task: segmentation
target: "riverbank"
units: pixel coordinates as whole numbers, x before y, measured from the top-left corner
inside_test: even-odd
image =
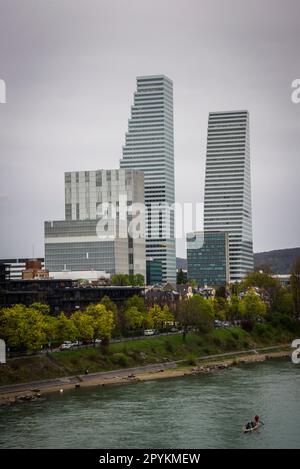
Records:
[[[0,405],[12,405],[22,402],[29,402],[39,399],[43,396],[51,393],[58,392],[62,393],[66,390],[83,387],[119,385],[136,383],[137,382],[180,377],[223,371],[233,366],[263,361],[276,358],[281,358],[290,356],[290,351],[285,347],[279,346],[277,347],[271,347],[269,351],[261,351],[253,350],[251,354],[247,351],[237,352],[229,357],[227,353],[222,356],[200,358],[197,363],[188,365],[182,360],[175,362],[163,363],[141,367],[127,369],[123,369],[107,372],[96,373],[89,375],[73,376],[60,379],[28,383],[11,386],[0,387]],[[282,349],[275,351],[274,348]]]
[[[214,329],[206,334],[188,333],[184,341],[181,334],[165,336],[142,337],[138,340],[130,340],[118,343],[112,343],[107,347],[98,346],[86,349],[60,351],[47,354],[28,356],[8,359],[6,365],[0,365],[0,386],[18,385],[22,383],[37,382],[53,380],[59,380],[73,376],[78,376],[103,372],[113,372],[114,370],[125,369],[176,362],[183,360],[192,365],[197,358],[221,354],[232,353],[283,344],[290,344],[295,337],[292,333],[280,328],[275,328],[267,324],[258,324],[251,333],[237,327]]]

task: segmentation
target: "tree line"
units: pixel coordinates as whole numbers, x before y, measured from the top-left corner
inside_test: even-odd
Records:
[[[258,322],[269,322],[276,326],[293,330],[299,320],[300,291],[299,282],[300,275],[295,274],[291,281],[291,287],[284,287],[269,275],[258,272],[253,272],[246,277],[242,283],[230,285],[230,295],[227,288],[218,289],[214,298],[205,298],[198,294],[180,301],[174,313],[166,306],[155,305],[147,307],[144,297],[135,295],[128,299],[122,307],[118,307],[113,301],[105,296],[99,304],[92,304],[83,310],[76,311],[68,317],[62,312],[57,316],[49,315],[49,306],[35,302],[29,307],[19,304],[6,308],[0,309],[0,337],[4,339],[9,349],[35,351],[48,344],[59,344],[65,341],[75,341],[92,342],[100,338],[103,345],[107,345],[112,337],[127,336],[136,334],[147,328],[154,328],[160,331],[166,330],[176,323],[183,331],[183,339],[191,328],[203,333],[207,333],[213,328],[215,319],[234,322],[249,330]]]
[[[116,304],[106,296],[99,304],[91,304],[83,310],[76,311],[68,317],[65,313],[61,312],[58,316],[49,315],[50,307],[40,303],[34,303],[28,307],[20,304],[0,309],[0,337],[4,339],[8,347],[12,350],[27,350],[31,351],[38,350],[45,346],[55,346],[67,341],[79,341],[91,343],[100,338],[102,345],[108,345],[112,336],[125,336],[145,328],[154,328],[163,329],[166,325],[174,323],[174,317],[167,306],[162,307],[155,305],[148,310],[142,297],[135,295],[127,300],[123,308],[117,308]]]

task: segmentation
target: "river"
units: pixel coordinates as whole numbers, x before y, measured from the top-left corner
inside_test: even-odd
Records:
[[[285,359],[234,367],[228,370],[210,374],[136,383],[128,385],[79,389],[53,394],[34,402],[0,408],[0,448],[204,448],[300,448],[300,365],[296,365]],[[260,430],[249,434],[243,434],[241,430],[243,423],[257,413],[261,416],[265,424]]]

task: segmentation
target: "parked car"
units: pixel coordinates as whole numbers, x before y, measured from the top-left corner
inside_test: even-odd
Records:
[[[179,330],[177,327],[173,326],[172,328],[171,326],[170,332],[178,332]]]
[[[145,329],[144,332],[144,336],[151,336],[155,334],[155,329]]]
[[[72,343],[73,348],[74,347],[82,345],[82,342],[80,341],[75,341],[73,342]]]
[[[72,342],[68,341],[64,341],[59,347],[60,350],[68,350],[72,348],[73,344]]]
[[[102,339],[98,338],[95,339],[95,344],[101,344],[102,343]]]

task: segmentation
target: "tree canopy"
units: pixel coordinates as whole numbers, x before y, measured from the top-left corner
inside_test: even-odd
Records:
[[[180,306],[177,316],[177,320],[181,323],[186,331],[189,327],[194,327],[203,332],[208,332],[213,327],[213,323],[214,315],[213,308],[210,302],[201,296],[196,294],[191,297],[191,298],[183,300]]]
[[[127,274],[117,273],[113,275],[112,274],[111,281],[112,285],[117,286],[144,286],[145,284],[145,280],[143,275],[141,274]]]
[[[152,323],[155,328],[160,328],[160,329],[164,328],[166,324],[174,322],[174,316],[170,311],[167,305],[163,306],[162,309],[159,305],[155,305],[151,308],[150,309],[149,314],[151,323]]]
[[[240,311],[242,318],[244,318],[253,321],[264,318],[267,311],[267,307],[258,294],[250,290],[245,294],[240,302]]]

